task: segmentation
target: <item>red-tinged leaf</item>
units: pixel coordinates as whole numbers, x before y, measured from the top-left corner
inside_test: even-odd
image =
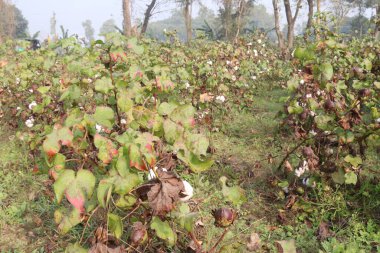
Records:
[[[46,154],[50,157],[52,157],[56,155],[59,151],[61,147],[61,145],[67,146],[71,146],[73,138],[73,134],[70,129],[66,127],[62,127],[61,125],[55,125],[53,131],[49,134],[46,137],[46,138],[43,143],[43,149]]]
[[[142,171],[146,171],[148,170],[146,167],[144,161],[143,163],[142,155],[137,145],[133,144],[129,147],[129,152],[130,166]]]
[[[65,195],[68,201],[81,213],[83,213],[85,209],[84,207],[85,203],[85,198],[79,188],[78,191],[68,190]],[[71,193],[76,193],[74,194]]]
[[[99,134],[96,134],[94,137],[94,143],[96,147],[97,147],[99,151],[98,154],[98,158],[105,164],[109,164],[112,160],[112,159],[118,155],[118,150],[116,149],[116,145],[110,140],[104,137]]]

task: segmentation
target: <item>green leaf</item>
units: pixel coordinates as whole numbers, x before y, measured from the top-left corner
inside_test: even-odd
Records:
[[[104,179],[100,181],[97,190],[97,195],[98,201],[101,207],[106,208],[110,199],[112,191],[112,188],[113,184],[108,181],[110,180],[106,180]]]
[[[79,243],[74,243],[76,244],[69,244],[66,248],[65,253],[88,253],[88,250],[84,248],[81,247]]]
[[[176,209],[177,211],[172,214],[176,217],[176,219],[177,223],[184,229],[189,232],[191,232],[193,231],[195,219],[197,218],[197,214],[192,212],[190,212],[190,209],[187,203],[181,203]]]
[[[333,68],[331,64],[326,62],[327,63],[322,63],[320,67],[320,69],[322,73],[322,77],[324,81],[330,81],[333,76]]]
[[[323,130],[327,130],[330,126],[331,124],[328,122],[333,121],[333,118],[329,116],[325,115],[319,115],[315,117],[315,121],[317,125],[317,127]]]
[[[227,179],[224,175],[220,179],[221,184],[222,182],[222,191],[223,195],[227,198],[227,200],[233,203],[234,205],[239,206],[240,206],[247,201],[245,190],[238,186],[236,186],[228,187],[226,184]]]
[[[97,106],[95,112],[93,116],[95,120],[97,123],[110,129],[112,129],[114,120],[114,112],[112,108],[103,106]]]
[[[100,92],[104,94],[108,94],[110,90],[113,90],[112,80],[110,78],[106,77],[102,77],[102,78],[95,81],[95,90]]]
[[[136,203],[137,199],[137,198],[131,195],[128,195],[124,196],[120,196],[120,198],[115,203],[117,207],[124,209],[128,209],[130,208]]]
[[[123,112],[127,113],[132,109],[134,104],[132,99],[131,99],[126,91],[122,92],[120,92],[117,99],[117,105],[120,109]]]
[[[163,116],[170,115],[173,111],[178,105],[174,104],[175,103],[171,103],[163,102],[165,103],[161,103],[158,109],[158,113]]]
[[[111,233],[118,239],[120,239],[123,233],[123,224],[121,219],[118,215],[110,213],[108,213],[108,228]]]
[[[372,69],[372,63],[367,57],[365,60],[364,58],[363,64],[364,68],[368,71],[371,71]]]
[[[195,124],[194,116],[195,112],[195,108],[191,105],[183,105],[176,107],[171,113],[169,117],[172,119],[171,120],[184,127],[185,128],[192,128]]]
[[[59,224],[58,229],[61,234],[65,234],[70,231],[73,227],[77,225],[81,222],[81,218],[80,211],[74,208],[74,209],[71,210],[71,212],[65,215],[60,210],[56,210],[54,214],[55,218],[56,217],[61,217],[57,220],[56,218],[56,221],[58,221]]]
[[[184,130],[182,126],[178,125],[169,119],[166,119],[163,124],[164,132],[164,136],[166,141],[170,144],[174,144],[181,136]]]
[[[344,158],[344,162],[345,161],[351,164],[352,166],[357,167],[361,164],[362,164],[362,160],[361,157],[358,156],[354,157],[352,155],[348,155]]]
[[[190,134],[190,133],[186,135],[186,145],[191,152],[198,156],[202,155],[206,156],[207,154],[207,150],[209,146],[209,141],[206,137],[201,134]]]
[[[161,221],[161,219],[156,216],[155,215],[152,219],[152,220],[150,225],[151,229],[155,230],[157,237],[158,237],[166,242],[168,246],[174,246],[176,242],[177,238],[176,232],[175,234],[167,221]]]
[[[351,184],[356,185],[357,181],[357,175],[352,171],[347,173],[346,173],[344,177],[345,177],[345,184]]]
[[[332,173],[331,178],[332,176],[333,181],[337,184],[344,184],[345,182],[345,175],[344,170],[340,168],[337,172]]]

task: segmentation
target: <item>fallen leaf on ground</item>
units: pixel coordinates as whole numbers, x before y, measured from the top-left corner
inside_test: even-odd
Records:
[[[288,240],[276,241],[276,246],[278,250],[279,253],[296,253],[296,249],[295,240],[293,239]]]
[[[261,240],[258,234],[256,233],[252,233],[250,236],[250,237],[247,244],[247,249],[250,251],[255,251],[259,249],[260,248]]]
[[[318,229],[318,235],[317,235],[319,240],[323,241],[324,240],[331,236],[332,234],[329,228],[329,224],[326,222],[321,222]]]

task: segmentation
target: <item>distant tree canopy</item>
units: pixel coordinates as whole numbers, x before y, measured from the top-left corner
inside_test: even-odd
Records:
[[[22,13],[16,6],[5,0],[0,0],[0,42],[4,38],[24,38],[28,37],[28,21],[24,17]]]
[[[104,36],[106,34],[110,33],[115,32],[117,31],[115,21],[114,19],[109,19],[105,21],[102,25],[100,29],[100,33],[99,34],[100,36]]]
[[[250,4],[245,11],[245,13],[242,17],[240,31],[240,35],[250,33],[256,30],[263,30],[267,32],[271,31],[274,27],[274,20],[273,15],[268,13],[265,7],[266,6]],[[225,39],[225,29],[223,25],[223,20],[220,16],[220,13],[216,14],[204,5],[201,6],[197,17],[193,18],[192,23],[193,30],[203,30],[211,39]],[[147,35],[161,40],[164,39],[164,35],[163,30],[165,29],[169,31],[176,30],[180,39],[184,41],[186,40],[186,28],[183,16],[182,10],[176,9],[169,18],[162,20],[151,22],[147,30]],[[273,38],[275,35],[273,30],[269,35]]]

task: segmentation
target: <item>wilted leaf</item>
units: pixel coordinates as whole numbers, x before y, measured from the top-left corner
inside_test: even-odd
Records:
[[[157,170],[159,180],[152,186],[147,194],[149,205],[153,210],[154,215],[164,215],[169,212],[174,208],[175,204],[180,198],[180,192],[184,190],[184,186],[181,180],[174,173],[170,172],[166,172],[161,170]]]

